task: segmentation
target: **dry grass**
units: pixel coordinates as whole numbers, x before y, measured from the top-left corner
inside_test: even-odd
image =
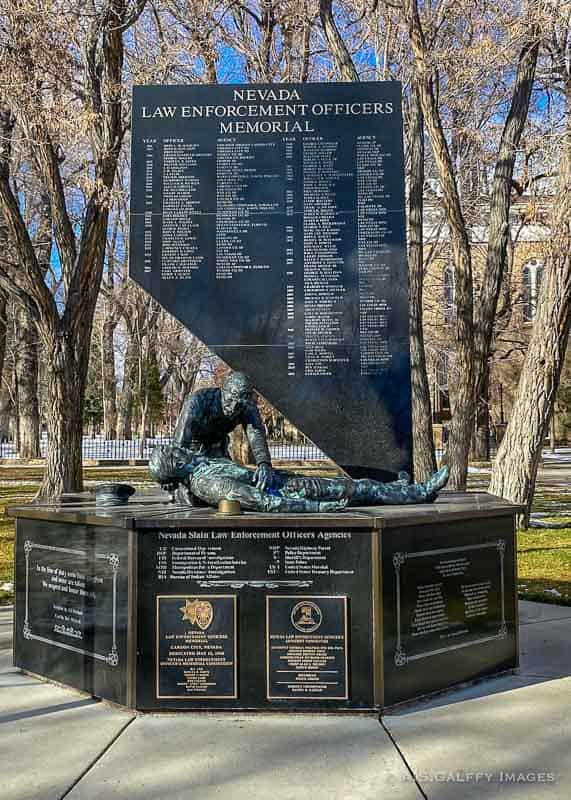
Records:
[[[43,472],[42,467],[2,466],[0,468],[0,588],[4,582],[13,582],[13,552],[15,525],[14,521],[4,515],[7,507],[29,503],[38,491]],[[109,481],[129,482],[137,488],[152,486],[146,467],[85,467],[84,472],[85,490],[93,489],[97,483]],[[11,602],[11,593],[0,590],[0,602]]]
[[[533,529],[518,533],[518,573],[520,596],[535,599],[551,599],[555,602],[571,604],[571,527],[562,529],[553,529],[547,528],[539,530]],[[545,597],[546,590],[554,590],[559,593],[560,597],[548,591]]]

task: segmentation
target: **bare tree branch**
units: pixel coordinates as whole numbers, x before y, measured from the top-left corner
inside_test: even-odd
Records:
[[[323,29],[328,46],[340,76],[344,81],[359,81],[359,77],[351,56],[335,22],[332,9],[332,0],[320,0],[320,16]]]

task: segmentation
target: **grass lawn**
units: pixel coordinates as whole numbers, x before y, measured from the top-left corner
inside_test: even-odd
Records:
[[[2,584],[13,582],[13,553],[15,522],[4,515],[6,507],[31,502],[39,487],[42,475],[42,467],[15,467],[0,465],[0,604],[13,602],[12,592],[2,589]],[[152,487],[153,483],[148,479],[147,467],[85,467],[84,472],[85,490],[91,490],[99,483],[111,481],[122,481],[129,482],[137,488]]]
[[[520,597],[562,604],[571,605],[571,492],[562,492],[560,488],[550,491],[550,487],[538,484],[533,510],[545,514],[569,511],[569,527],[561,529],[550,528],[534,529],[518,533],[518,580]],[[2,589],[2,584],[13,582],[13,560],[14,522],[3,515],[7,506],[30,502],[37,491],[42,473],[41,468],[0,466],[0,604],[12,602],[12,592]],[[129,482],[137,488],[152,487],[146,467],[86,467],[84,471],[85,489],[93,489],[98,482],[119,481]],[[471,478],[471,488],[484,491],[488,481],[480,474]],[[566,521],[567,517],[546,517],[542,521]]]
[[[571,522],[570,527],[562,529],[532,529],[518,532],[518,578],[519,590],[521,598],[555,602],[571,606]],[[560,598],[549,589],[559,593]]]

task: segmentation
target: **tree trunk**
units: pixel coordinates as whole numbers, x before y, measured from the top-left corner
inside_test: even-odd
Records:
[[[571,319],[571,78],[568,77],[566,87],[566,134],[563,145],[560,186],[550,242],[550,255],[545,265],[536,318],[520,377],[517,393],[508,425],[493,467],[489,492],[526,506],[524,525],[528,522],[542,448],[552,414],[568,342]]]
[[[0,384],[1,386],[4,370],[5,359],[6,351],[7,321],[7,295],[0,288]]]
[[[8,295],[0,288],[0,444],[8,440],[9,438],[11,400],[9,391],[6,383],[5,368],[6,347],[7,339],[7,301]],[[5,228],[0,219],[0,247],[5,248],[7,245],[7,236]]]
[[[259,50],[259,70],[260,78],[265,82],[272,82],[271,67],[272,44],[276,20],[273,7],[273,0],[260,0],[259,5],[259,11],[261,22],[260,28],[261,40]]]
[[[238,425],[230,434],[230,445],[231,455],[233,460],[243,464],[253,464],[255,463],[253,454],[249,445],[249,443],[242,426]]]
[[[411,366],[414,476],[416,481],[424,481],[435,472],[437,467],[435,458],[429,385],[426,367],[423,328],[423,199],[424,177],[424,136],[422,112],[417,89],[413,89],[410,106],[409,147],[411,164],[409,206],[409,251]]]
[[[484,381],[480,381],[480,390],[476,402],[476,420],[472,455],[475,461],[488,461],[490,457],[490,437],[489,414],[489,364],[486,362]]]
[[[139,420],[139,458],[144,458],[146,440],[149,433],[149,416],[148,409],[149,411],[148,394],[145,392],[144,402],[141,402],[139,410],[140,415]]]
[[[19,307],[16,316],[17,342],[15,350],[15,369],[17,393],[16,397],[18,420],[18,451],[21,459],[34,459],[40,457],[40,427],[38,393],[38,337],[37,328],[28,311],[24,307]]]
[[[63,334],[51,342],[49,356],[47,428],[48,442],[45,476],[38,497],[56,497],[69,492],[79,492],[83,490],[82,468],[83,405],[87,375],[87,359],[84,355],[84,346],[76,351],[69,335]]]
[[[494,463],[489,490],[492,494],[526,505],[525,521],[527,525],[535,486],[536,475],[544,440],[547,432],[567,346],[571,317],[571,256],[566,256],[546,264],[538,313],[522,370],[515,401],[507,428]]]
[[[9,441],[10,437],[10,425],[13,413],[12,400],[9,389],[4,380],[0,385],[0,444]]]
[[[137,373],[138,356],[137,345],[133,335],[129,333],[127,346],[125,355],[123,376],[121,392],[118,405],[117,428],[117,439],[131,439],[133,426],[132,422],[133,412],[134,390]]]
[[[458,376],[449,434],[447,458],[450,469],[450,488],[463,491],[466,487],[468,459],[471,445],[474,417],[473,350],[473,293],[471,249],[453,166],[434,89],[432,64],[426,48],[426,43],[420,19],[417,0],[405,0],[404,11],[415,60],[415,69],[422,110],[440,180],[444,208],[449,229],[454,266],[455,284],[456,333],[456,363]]]
[[[516,155],[527,118],[536,69],[539,47],[538,24],[532,24],[529,34],[529,42],[525,44],[520,53],[511,103],[502,134],[495,168],[490,201],[490,214],[486,262],[479,299],[474,315],[474,388],[477,407],[476,424],[476,457],[481,458],[489,438],[488,405],[489,379],[489,363],[492,346],[494,324],[506,263],[509,238],[512,182]]]
[[[148,437],[149,431],[148,397],[145,395],[145,400],[141,403],[140,407],[139,430],[139,435],[141,442]]]
[[[341,35],[337,27],[333,16],[332,7],[332,0],[320,0],[320,17],[327,44],[340,76],[343,81],[359,81],[359,77],[351,56]]]
[[[310,47],[311,37],[311,23],[307,18],[307,12],[306,3],[304,3],[305,21],[303,25],[301,51],[302,55],[299,79],[300,82],[307,82],[309,75],[310,59],[311,51]]]
[[[449,428],[449,441],[447,455],[450,472],[450,489],[465,490],[467,481],[467,471],[474,419],[473,368],[473,311],[471,257],[468,239],[460,236],[463,240],[461,245],[456,239],[452,244],[454,254],[456,291],[455,305],[456,309],[456,330],[455,357],[457,372],[457,384],[454,392],[450,392],[452,417]]]
[[[0,289],[0,444],[9,440],[10,430],[11,407],[12,403],[5,372],[6,339],[7,331],[7,295]]]
[[[116,379],[115,367],[114,334],[116,323],[113,317],[106,312],[102,330],[101,352],[102,364],[103,416],[103,439],[115,439],[117,424]]]

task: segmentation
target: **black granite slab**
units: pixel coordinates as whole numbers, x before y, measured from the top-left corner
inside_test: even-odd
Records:
[[[207,528],[148,530],[138,541],[138,626],[137,707],[143,709],[233,708],[348,709],[374,708],[373,653],[373,532],[356,529],[328,529],[326,521],[311,529],[290,529],[281,522],[261,529],[227,521],[225,530]],[[191,633],[200,634],[198,622],[183,620],[185,608],[193,608],[206,599],[213,607],[215,621],[217,605],[226,603],[229,611],[219,617],[223,640],[225,668],[221,677],[210,662],[203,664],[202,683],[195,677],[196,667],[190,668],[191,655],[187,641]],[[314,676],[308,667],[310,641],[302,630],[288,629],[283,610],[302,603],[321,615],[320,625],[315,634],[320,658],[334,656],[335,684],[326,694],[324,675]],[[272,638],[286,632],[295,634],[297,647],[305,646],[305,666],[298,676],[307,688],[303,692],[276,690],[276,651],[269,649]],[[167,661],[166,630],[182,638],[169,641],[181,643],[183,655],[178,673]],[[232,697],[232,643],[237,640],[237,696]],[[230,618],[233,605],[237,606],[237,631],[234,637]],[[182,674],[198,689],[187,691]],[[164,604],[169,604],[168,621],[164,621]],[[170,694],[162,688],[178,684]]]
[[[515,541],[512,518],[497,517],[488,521],[443,521],[438,526],[400,527],[397,535],[382,535],[383,637],[384,659],[384,704],[390,705],[452,686],[458,683],[515,668],[518,664],[517,641],[515,561]]]
[[[517,666],[516,580],[514,515],[522,509],[486,494],[449,492],[431,506],[381,507],[323,515],[218,514],[212,509],[188,509],[154,502],[104,510],[88,502],[43,507],[32,505],[9,509],[17,519],[16,564],[15,664],[23,669],[140,710],[228,709],[291,710],[364,710],[385,707]]]
[[[483,492],[459,492],[443,491],[435,503],[403,506],[380,506],[348,508],[341,512],[325,514],[280,514],[279,519],[285,521],[289,527],[311,527],[325,518],[328,526],[345,526],[369,528],[384,528],[435,523],[451,517],[455,519],[475,519],[502,516],[512,516],[523,512],[523,507]],[[96,506],[93,498],[76,504],[31,504],[9,507],[6,513],[15,518],[20,518],[136,529],[185,526],[200,526],[225,527],[228,522],[228,517],[211,508],[193,508],[183,505],[170,504],[165,501],[165,494],[157,492],[155,496],[146,496],[146,503],[130,502],[125,506],[117,508],[102,508]],[[255,512],[247,512],[234,519],[242,520],[249,526],[264,526],[276,521],[278,515]]]
[[[393,81],[351,84],[141,86],[134,89],[133,102],[130,261],[130,276],[232,367],[249,373],[257,389],[327,454],[351,474],[389,478],[401,469],[411,470],[411,409],[401,101],[401,85]]]
[[[15,553],[15,576],[16,598],[14,662],[18,667],[124,705],[128,704],[128,664],[127,631],[129,624],[128,591],[129,561],[127,532],[106,528],[77,525],[72,527],[60,522],[18,520]]]

